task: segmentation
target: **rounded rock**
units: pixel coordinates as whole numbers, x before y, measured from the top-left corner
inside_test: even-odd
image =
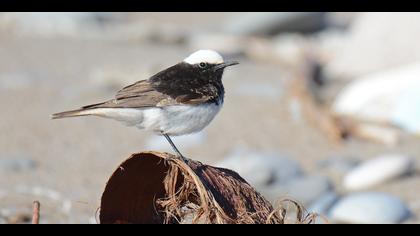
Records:
[[[259,152],[241,149],[236,149],[224,160],[215,165],[221,167],[231,169],[237,172],[247,181],[252,185],[258,189],[264,188],[264,187],[279,183],[285,183],[302,175],[302,171],[299,165],[296,161],[289,159],[278,153],[272,152]]]
[[[408,157],[396,154],[389,154],[387,155],[383,155],[368,161],[355,168],[346,175],[343,182],[345,189],[352,191],[360,190],[365,189],[408,174],[413,170],[414,160]]]
[[[363,192],[365,193],[356,193],[345,197],[334,206],[332,208],[329,213],[330,219],[335,222],[346,223],[373,224],[391,224],[400,223],[410,217],[410,212],[404,203],[399,199],[391,195],[383,193]]]

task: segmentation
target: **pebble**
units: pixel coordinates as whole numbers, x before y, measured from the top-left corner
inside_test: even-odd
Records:
[[[356,193],[345,197],[336,203],[331,210],[329,214],[330,219],[335,222],[346,223],[375,224],[393,224],[402,222],[410,217],[410,211],[401,200],[391,195],[384,193],[364,192],[362,193]]]
[[[21,158],[19,158],[14,159],[0,159],[0,170],[5,171],[11,171],[15,172],[32,170],[36,168],[38,164],[36,161],[29,159]]]
[[[339,116],[350,117],[356,120],[360,120],[387,127],[384,123],[394,125],[409,133],[420,135],[420,109],[417,102],[420,97],[420,62],[416,63],[375,73],[366,75],[358,78],[347,85],[340,91],[333,104],[332,109],[333,113]]]
[[[243,35],[272,35],[285,32],[313,32],[325,28],[325,13],[319,12],[266,12],[262,13],[254,12],[252,13],[239,13],[227,21],[224,28],[224,32]]]
[[[114,13],[74,12],[61,13],[53,12],[34,13],[24,12],[9,12],[0,14],[0,29],[5,29],[12,33],[16,33],[19,35],[25,35],[47,37],[63,36],[80,37],[84,37],[94,35],[98,35],[103,34],[106,28],[105,25],[110,25],[110,23],[119,23],[126,22],[130,18],[129,14]]]
[[[47,188],[40,186],[33,186],[18,185],[15,189],[16,192],[22,194],[28,194],[39,197],[44,197],[50,200],[57,201],[62,201],[63,199],[62,195],[57,191],[52,189]]]
[[[403,155],[395,154],[386,154],[367,161],[363,163],[359,166],[355,168],[351,171],[344,177],[343,184],[344,188],[350,191],[353,191],[365,189],[378,185],[397,178],[409,174],[413,170],[413,166],[414,162],[413,159]]]
[[[261,63],[265,63],[269,64],[274,63],[290,68],[295,68],[298,66],[302,66],[306,59],[306,53],[309,43],[308,39],[303,36],[303,35],[295,33],[285,33],[274,37],[269,40],[264,38],[255,38],[249,41],[249,45],[246,49],[246,56],[255,61],[257,61]]]
[[[338,201],[339,197],[334,191],[331,191],[327,192],[318,198],[311,204],[309,206],[307,210],[310,212],[315,213],[322,215],[326,215],[331,207]]]
[[[237,172],[263,195],[270,201],[274,202],[282,198],[287,197],[291,198],[305,204],[309,204],[327,192],[331,191],[333,187],[328,177],[322,176],[304,176],[299,164],[294,160],[290,159],[279,153],[273,152],[259,152],[242,148],[237,148],[224,160],[216,164],[216,166],[232,169]]]
[[[22,33],[27,34],[31,33],[35,35],[51,36],[56,34],[65,35],[75,35],[79,23],[85,20],[88,15],[87,13],[8,13],[0,15],[0,21],[4,25],[10,24],[14,26],[13,30]]]
[[[300,34],[286,33],[288,34],[282,34],[273,38],[272,43],[270,51],[275,54],[275,59],[285,65],[294,66],[300,65],[298,63],[303,63],[305,58],[305,53],[307,46],[307,38],[306,38]]]
[[[281,154],[276,152],[259,152],[242,148],[236,148],[227,158],[216,164],[216,166],[230,169],[237,172],[247,181],[257,189],[261,189],[274,183],[278,184],[285,183],[302,175],[302,170],[297,162],[288,158]]]
[[[353,12],[328,12],[327,15],[327,20],[329,27],[329,28],[346,29],[352,24],[357,17],[357,13]]]
[[[366,12],[362,13],[358,13],[356,18],[352,22],[349,30],[343,34],[341,46],[337,50],[333,51],[326,65],[326,72],[329,78],[334,79],[352,79],[367,74],[380,71],[399,66],[412,63],[420,60],[420,46],[417,39],[420,37],[420,15],[416,12],[407,13],[385,12]]]
[[[397,97],[397,102],[398,106],[397,106],[391,119],[395,125],[410,133],[416,134],[420,135],[420,106],[417,104],[420,100],[420,78],[416,86],[410,87],[404,90],[404,93]],[[420,74],[420,68],[416,73],[418,77]]]
[[[331,157],[331,158],[319,161],[316,163],[318,168],[321,170],[326,169],[330,169],[336,172],[346,173],[356,167],[360,162],[360,161],[350,157],[340,156],[336,156],[338,157]]]
[[[261,189],[261,193],[269,200],[273,202],[277,200],[285,197],[290,198],[299,202],[304,205],[308,205],[328,192],[332,191],[333,187],[328,177],[322,176],[304,176],[297,178],[293,179],[286,183],[281,184],[271,185]]]

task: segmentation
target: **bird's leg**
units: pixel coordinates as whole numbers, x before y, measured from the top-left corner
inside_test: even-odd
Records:
[[[170,144],[173,149],[181,160],[184,161],[185,164],[188,164],[188,161],[180,152],[172,141],[170,137],[168,137],[170,136],[164,133],[161,134],[167,139],[167,140]]]

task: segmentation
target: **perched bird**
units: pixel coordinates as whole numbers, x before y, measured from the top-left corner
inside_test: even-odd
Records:
[[[141,80],[118,91],[114,99],[80,108],[80,109],[53,114],[52,119],[82,116],[96,116],[118,120],[130,126],[135,126],[139,128],[152,131],[165,137],[179,157],[186,162],[186,158],[182,155],[173,142],[170,137],[194,133],[200,131],[210,123],[222,107],[224,100],[224,89],[222,81],[223,72],[226,67],[240,64],[236,61],[226,62],[220,54],[211,50],[199,50],[190,55],[181,62],[158,73],[145,80]]]

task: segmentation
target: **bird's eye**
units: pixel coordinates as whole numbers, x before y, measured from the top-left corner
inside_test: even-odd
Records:
[[[201,62],[200,64],[199,62],[199,67],[202,68],[206,68],[207,67],[207,63]]]

